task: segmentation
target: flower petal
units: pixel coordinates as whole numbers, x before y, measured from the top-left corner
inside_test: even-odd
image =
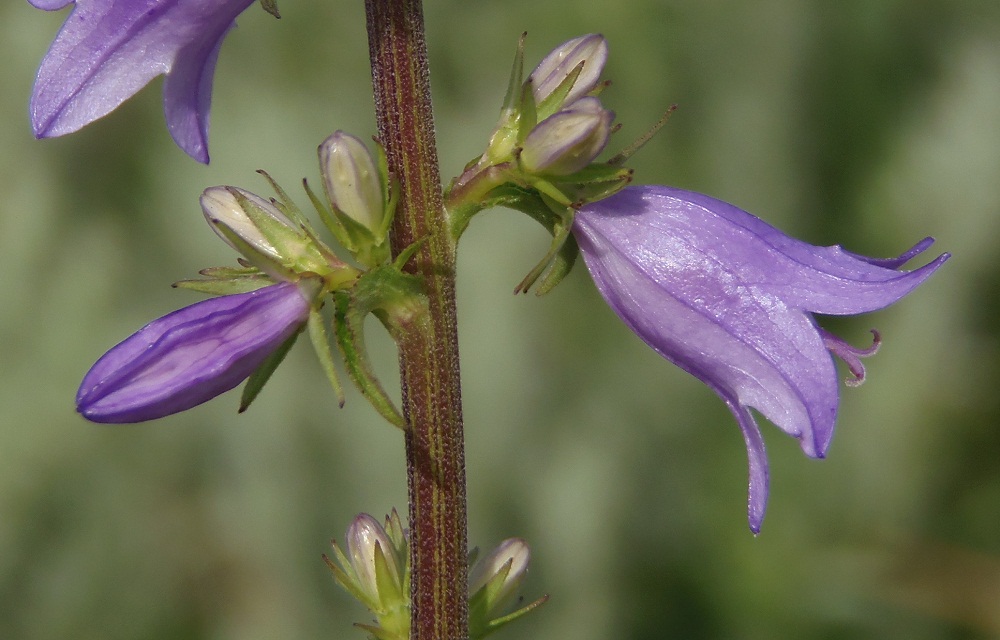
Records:
[[[233,388],[249,375],[279,346],[302,327],[308,316],[310,303],[295,283],[281,283],[246,293],[209,299],[171,313],[150,323],[105,354],[85,376],[77,396],[77,410],[90,421],[108,423],[139,422],[169,415],[195,406]]]
[[[685,225],[693,229],[713,220],[724,219],[730,222],[721,234],[713,239],[711,252],[723,256],[731,255],[730,261],[741,264],[739,276],[746,283],[758,283],[772,293],[785,299],[795,299],[800,308],[816,313],[832,315],[858,314],[878,310],[899,300],[919,285],[949,258],[950,254],[943,254],[933,261],[914,271],[900,273],[897,268],[930,246],[934,239],[927,238],[898,258],[874,259],[847,252],[840,246],[818,247],[788,236],[760,219],[728,203],[705,195],[669,187],[643,187],[630,189],[623,199],[638,199],[665,215],[674,209]]]
[[[665,213],[631,197],[621,198],[620,194],[583,208],[577,213],[574,232],[588,268],[603,297],[628,326],[658,353],[708,384],[728,402],[734,398],[740,405],[755,407],[784,431],[799,439],[806,455],[823,456],[832,436],[838,400],[836,369],[810,316],[760,286],[742,280],[739,245],[717,254],[715,244],[731,225],[724,219],[701,219],[692,225],[677,208]],[[621,192],[632,196],[637,189],[631,188]]]
[[[249,6],[254,0],[78,0],[42,62],[37,76],[30,107],[33,129],[37,137],[52,137],[72,132],[109,113],[160,74],[169,74],[165,87],[165,110],[170,131],[179,146],[198,161],[208,162],[206,144],[211,81],[220,43],[238,14]],[[58,2],[35,1],[35,6],[47,9],[59,8]]]
[[[769,487],[769,472],[765,446],[763,439],[758,426],[749,409],[739,404],[736,399],[723,395],[727,405],[736,418],[744,438],[748,454],[749,477],[748,488],[748,521],[751,531],[755,534],[759,534],[766,509]]]
[[[51,11],[60,9],[72,3],[75,0],[29,0],[29,3],[36,8]]]

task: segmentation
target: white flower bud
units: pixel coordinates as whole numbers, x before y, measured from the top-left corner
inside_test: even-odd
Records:
[[[348,529],[346,536],[348,557],[357,579],[357,584],[375,603],[383,601],[377,586],[376,545],[380,550],[386,561],[390,576],[400,592],[402,588],[401,577],[403,573],[392,542],[382,525],[373,517],[364,513],[357,516]]]
[[[523,143],[520,158],[522,168],[530,173],[562,176],[577,172],[589,165],[603,150],[609,139],[614,113],[604,109],[598,98],[586,97],[577,101],[569,108],[554,114],[537,125],[528,135]]]
[[[524,579],[530,559],[530,548],[524,540],[519,538],[506,539],[488,554],[479,560],[472,569],[469,576],[469,596],[474,596],[485,587],[509,564],[509,569],[501,585],[487,604],[487,610],[492,614],[496,613],[513,598]]]
[[[533,86],[533,92],[536,103],[540,103],[550,96],[555,90],[576,67],[583,63],[583,67],[562,104],[569,105],[589,92],[597,85],[608,57],[608,44],[601,34],[590,34],[572,39],[558,46],[542,60],[530,76]]]
[[[359,139],[342,131],[336,131],[319,146],[319,155],[324,185],[328,199],[334,208],[377,234],[382,226],[386,207],[381,180],[375,161],[365,144]]]
[[[205,216],[210,225],[224,241],[238,251],[240,250],[228,237],[219,230],[219,224],[223,225],[240,238],[261,253],[275,259],[281,258],[278,251],[248,215],[237,197],[237,193],[252,205],[292,231],[297,231],[294,223],[270,202],[250,192],[238,188],[217,186],[206,189],[199,200]]]

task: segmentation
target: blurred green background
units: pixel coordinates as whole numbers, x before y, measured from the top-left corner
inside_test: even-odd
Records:
[[[496,118],[517,36],[527,29],[529,65],[557,43],[584,32],[602,31],[612,44],[605,101],[624,124],[618,147],[642,133],[671,102],[680,106],[664,131],[636,157],[637,182],[673,184],[729,200],[803,239],[877,256],[896,255],[927,234],[955,258],[909,299],[870,318],[831,319],[825,326],[860,345],[877,326],[886,340],[861,389],[844,389],[837,434],[827,461],[805,459],[795,441],[764,424],[772,465],[772,495],[762,534],[755,539],[746,528],[746,452],[732,417],[715,394],[644,347],[605,306],[582,268],[547,298],[515,298],[509,292],[547,247],[546,233],[518,213],[495,212],[475,221],[461,246],[459,296],[468,450],[470,541],[485,548],[513,534],[529,539],[535,555],[524,595],[552,594],[550,604],[497,637],[647,640],[669,638],[1000,638],[1000,271],[1000,4],[993,0],[688,2],[655,0],[427,0],[427,16],[440,152],[446,177],[480,152]],[[316,180],[315,146],[336,127],[367,137],[374,132],[362,2],[282,2],[282,21],[251,9],[223,47],[214,93],[211,166],[196,165],[173,145],[163,125],[159,79],[114,114],[69,137],[38,142],[30,134],[26,107],[36,67],[66,13],[45,14],[18,0],[0,5],[0,189],[0,639],[272,639],[361,638],[350,626],[368,615],[334,584],[320,557],[358,511],[406,510],[402,438],[349,389],[347,407],[338,411],[310,349],[298,347],[248,414],[237,417],[235,392],[181,415],[138,426],[93,426],[74,414],[73,398],[82,375],[101,353],[149,320],[200,298],[168,286],[206,266],[233,263],[233,254],[205,225],[196,198],[206,185],[233,184],[267,192],[254,170],[265,167],[292,190],[303,175]],[[377,365],[390,387],[396,379],[393,347],[373,329]]]

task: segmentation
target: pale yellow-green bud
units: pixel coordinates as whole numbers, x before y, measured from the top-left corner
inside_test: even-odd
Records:
[[[365,227],[375,234],[379,234],[386,211],[386,206],[381,178],[374,159],[365,144],[358,138],[342,131],[337,131],[325,140],[318,148],[324,187],[328,198],[334,208]]]

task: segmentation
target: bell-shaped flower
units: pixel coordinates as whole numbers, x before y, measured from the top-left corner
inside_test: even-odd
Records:
[[[946,253],[912,272],[898,269],[933,244],[929,237],[896,259],[874,259],[850,253],[838,246],[818,247],[791,238],[756,217],[729,204],[704,195],[667,187],[630,187],[606,199],[583,207],[576,215],[573,232],[595,284],[609,305],[638,336],[665,358],[702,380],[726,402],[743,432],[749,454],[749,522],[751,530],[758,533],[764,514],[768,490],[768,468],[763,440],[750,407],[799,440],[805,454],[823,458],[831,441],[838,405],[838,379],[831,353],[847,358],[855,375],[861,377],[859,356],[868,355],[820,329],[812,314],[851,315],[874,311],[895,303],[925,281],[949,257]]]
[[[207,143],[213,74],[223,38],[234,25],[235,18],[255,0],[29,0],[37,9],[54,10],[73,4],[70,14],[42,62],[38,72],[30,104],[32,126],[36,137],[54,137],[73,132],[109,113],[159,75],[166,74],[163,86],[165,116],[170,133],[180,148],[200,162],[208,163]]]
[[[563,176],[578,172],[591,164],[606,146],[610,136],[614,113],[605,109],[597,98],[586,97],[578,100],[568,108],[552,115],[533,128],[524,141],[520,154],[520,166],[528,173],[544,175]]]
[[[150,323],[106,353],[85,376],[76,397],[77,409],[88,420],[101,423],[134,423],[162,417],[191,408],[235,387],[263,364],[265,360],[303,327],[308,320],[313,297],[318,293],[318,284],[304,279],[301,283],[283,282],[249,292],[208,299],[166,315]]]
[[[576,78],[562,102],[563,105],[569,105],[594,89],[598,83],[608,58],[608,47],[606,39],[601,34],[588,34],[564,42],[553,50],[543,59],[529,76],[535,101],[541,103],[551,96],[570,75],[580,68]]]

